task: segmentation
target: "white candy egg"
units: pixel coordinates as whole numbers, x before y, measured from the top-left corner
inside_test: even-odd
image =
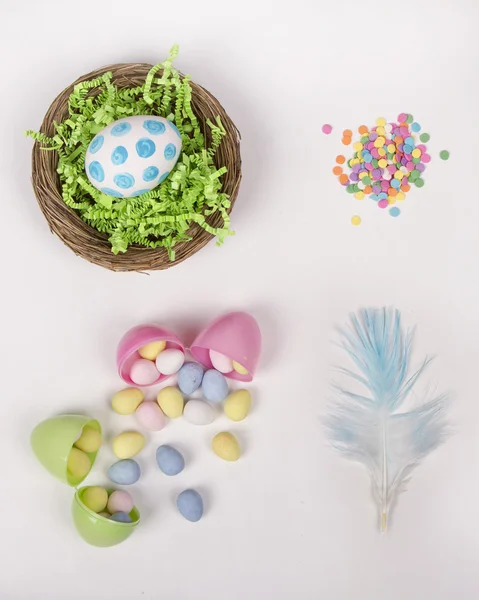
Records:
[[[181,134],[173,123],[162,117],[151,115],[141,115],[123,118],[113,122],[99,132],[90,143],[85,158],[85,169],[89,180],[93,186],[105,194],[119,198],[138,196],[153,189],[167,178],[178,160],[182,146]]]
[[[156,367],[161,374],[166,375],[171,375],[177,372],[182,366],[184,362],[185,358],[184,353],[178,349],[171,348],[163,351],[159,354],[156,360]]]
[[[208,403],[200,400],[190,400],[185,405],[183,413],[184,418],[189,422],[196,425],[207,425],[211,423],[216,419],[217,413]]]
[[[210,350],[210,359],[213,366],[216,370],[222,373],[229,373],[233,371],[233,361],[225,355],[213,350]]]

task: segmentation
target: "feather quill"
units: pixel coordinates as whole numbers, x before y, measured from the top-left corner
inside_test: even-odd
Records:
[[[342,373],[365,388],[364,394],[356,393],[343,387],[337,387],[337,396],[326,421],[329,437],[334,448],[347,458],[361,463],[369,470],[374,498],[377,505],[381,532],[386,530],[389,517],[399,494],[403,491],[412,471],[420,461],[444,441],[446,436],[445,411],[446,395],[440,395],[406,412],[398,412],[430,361],[428,357],[415,372],[409,374],[410,351],[414,335],[412,331],[403,332],[400,313],[393,309],[364,309],[352,315],[350,326],[340,330],[341,346],[353,361],[357,370],[339,369]]]

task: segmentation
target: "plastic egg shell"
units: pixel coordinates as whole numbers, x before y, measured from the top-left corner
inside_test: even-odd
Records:
[[[191,346],[191,353],[195,358],[209,369],[214,368],[210,356],[211,350],[224,355],[237,363],[246,369],[247,373],[243,374],[235,370],[224,375],[229,378],[241,381],[252,381],[258,364],[261,352],[261,333],[257,322],[252,316],[244,312],[232,312],[219,317],[204,329],[197,337]]]
[[[181,350],[184,354],[185,349],[178,337],[172,332],[160,326],[153,324],[147,324],[145,325],[140,325],[129,330],[121,339],[118,346],[116,360],[118,372],[123,381],[130,385],[135,385],[131,379],[130,374],[130,370],[133,363],[141,358],[139,354],[139,349],[152,342],[159,341],[166,341],[166,349],[172,348]],[[166,379],[170,376],[158,373],[158,379],[149,385],[156,384]]]
[[[152,115],[140,115],[126,117],[113,122],[97,133],[88,147],[85,158],[85,170],[90,183],[97,189],[107,195],[119,198],[138,196],[153,189],[166,179],[175,166],[181,152],[182,144],[181,136],[175,125],[163,117]]]

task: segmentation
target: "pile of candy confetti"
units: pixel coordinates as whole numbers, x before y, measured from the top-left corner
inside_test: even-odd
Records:
[[[424,186],[423,172],[431,159],[425,144],[431,139],[429,133],[421,133],[421,125],[415,121],[411,114],[401,113],[397,119],[397,123],[388,123],[382,116],[376,120],[376,126],[371,128],[361,125],[358,129],[359,139],[353,143],[354,153],[348,160],[342,154],[336,157],[336,165],[332,171],[349,194],[354,194],[359,201],[368,196],[382,209],[389,208],[389,214],[393,217],[399,216],[401,211],[395,204],[404,200],[412,185],[420,188]],[[343,131],[342,143],[347,146],[352,143],[353,134],[351,130],[347,129]],[[322,127],[323,133],[330,134],[333,126],[327,124]],[[360,225],[361,219],[356,215],[351,219],[352,225]],[[441,159],[445,160],[449,159],[449,151],[443,150],[440,154]],[[346,165],[350,170],[349,174],[345,172]]]

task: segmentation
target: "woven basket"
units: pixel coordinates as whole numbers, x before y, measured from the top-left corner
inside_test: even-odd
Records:
[[[193,224],[187,233],[194,239],[175,245],[175,261],[170,261],[167,252],[164,248],[151,249],[138,246],[130,246],[126,253],[115,255],[111,252],[111,247],[107,235],[99,232],[81,220],[74,210],[68,207],[62,199],[60,179],[57,170],[58,154],[54,151],[41,151],[41,144],[35,142],[32,155],[32,181],[34,190],[41,209],[49,224],[51,231],[58,235],[63,242],[79,256],[93,263],[114,271],[142,271],[167,269],[185,260],[206,245],[214,237],[198,225]],[[231,211],[237,196],[241,179],[240,135],[236,127],[216,98],[206,90],[197,84],[190,82],[192,89],[192,107],[208,143],[211,141],[210,131],[206,124],[208,118],[214,121],[219,114],[227,133],[224,137],[214,158],[215,165],[219,168],[223,166],[227,166],[227,172],[223,177],[222,191],[230,196],[231,206],[227,212]],[[152,65],[124,63],[102,68],[85,75],[68,87],[54,100],[44,118],[40,131],[49,136],[54,136],[53,122],[61,123],[68,116],[68,100],[75,84],[98,77],[110,70],[113,75],[113,81],[120,89],[141,86]],[[223,226],[221,215],[215,214],[207,218],[207,222],[213,227]]]

